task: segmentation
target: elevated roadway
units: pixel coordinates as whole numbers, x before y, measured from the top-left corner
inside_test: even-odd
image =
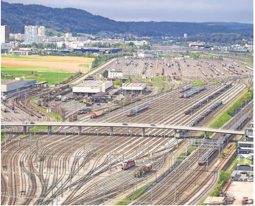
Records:
[[[145,135],[145,129],[166,129],[175,130],[177,135],[178,135],[177,129],[178,130],[182,130],[197,131],[208,132],[226,134],[240,135],[244,135],[246,131],[238,131],[222,129],[215,129],[203,127],[190,127],[188,126],[170,125],[159,124],[155,125],[149,124],[123,123],[109,123],[79,122],[34,122],[34,124],[30,124],[30,122],[25,123],[23,122],[2,122],[1,127],[2,125],[2,129],[5,126],[23,126],[23,133],[26,133],[27,127],[28,126],[48,126],[48,131],[50,131],[52,127],[57,127],[55,126],[62,127],[60,126],[69,127],[78,127],[78,132],[80,135],[83,126],[84,127],[109,127],[110,129],[110,134],[113,134],[113,129],[114,127],[123,128],[141,128],[142,130],[142,135]]]

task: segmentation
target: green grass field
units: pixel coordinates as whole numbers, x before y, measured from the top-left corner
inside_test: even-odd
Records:
[[[237,164],[242,165],[250,165],[248,166],[252,165],[252,160],[251,159],[243,158],[237,158]]]
[[[48,81],[49,86],[58,82],[61,82],[69,78],[70,77],[75,75],[75,73],[63,72],[60,70],[43,67],[25,67],[7,66],[2,66],[1,69],[1,74],[3,75],[10,74],[14,76],[15,77],[23,77],[26,79],[34,79],[38,82],[43,81]],[[1,79],[10,79],[9,77],[5,78],[6,77],[1,77]],[[33,75],[32,73],[33,71]]]
[[[89,65],[87,64],[79,64],[78,66],[82,67],[89,68]]]

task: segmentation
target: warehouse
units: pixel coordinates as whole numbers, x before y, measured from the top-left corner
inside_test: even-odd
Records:
[[[12,79],[8,80],[6,79],[2,79],[1,82],[1,95],[6,95],[11,94],[18,91],[25,89],[28,87],[32,87],[36,84],[36,80],[28,80],[18,79],[14,80]]]
[[[146,87],[146,83],[124,83],[122,86],[122,90],[131,91],[141,91],[145,89]]]
[[[94,94],[101,92],[105,92],[114,85],[113,84],[111,81],[101,82],[103,81],[98,81],[88,80],[90,81],[86,81],[78,85],[74,86],[73,87],[73,93],[78,94],[76,95],[92,96]]]
[[[122,70],[118,70],[112,69],[110,71],[109,69],[108,77],[111,78],[116,78],[123,77],[123,73]]]

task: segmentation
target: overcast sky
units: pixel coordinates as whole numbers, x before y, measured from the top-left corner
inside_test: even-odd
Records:
[[[95,15],[100,15],[118,21],[166,21],[189,22],[206,22],[210,21],[219,22],[232,22],[253,23],[253,0],[35,0],[2,0],[11,3],[36,4],[57,8],[64,8],[68,7],[82,9],[87,11]]]

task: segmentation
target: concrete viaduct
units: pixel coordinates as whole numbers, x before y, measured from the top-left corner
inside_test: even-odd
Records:
[[[146,135],[145,134],[145,129],[160,129],[175,130],[176,137],[178,137],[178,133],[177,130],[182,130],[197,131],[217,133],[226,134],[240,135],[244,135],[246,131],[238,131],[222,129],[215,129],[203,127],[190,127],[186,126],[170,125],[159,124],[155,125],[151,124],[146,124],[124,123],[92,123],[86,122],[82,123],[78,122],[34,122],[34,124],[18,122],[2,122],[2,127],[7,126],[7,127],[12,126],[23,126],[23,133],[26,134],[27,132],[27,127],[30,126],[47,126],[48,128],[48,133],[52,133],[51,132],[52,127],[68,127],[66,126],[73,127],[78,127],[78,135],[80,135],[82,130],[82,127],[109,127],[110,129],[110,135],[113,135],[113,129],[114,127],[123,128],[141,128],[142,132],[142,136]]]

